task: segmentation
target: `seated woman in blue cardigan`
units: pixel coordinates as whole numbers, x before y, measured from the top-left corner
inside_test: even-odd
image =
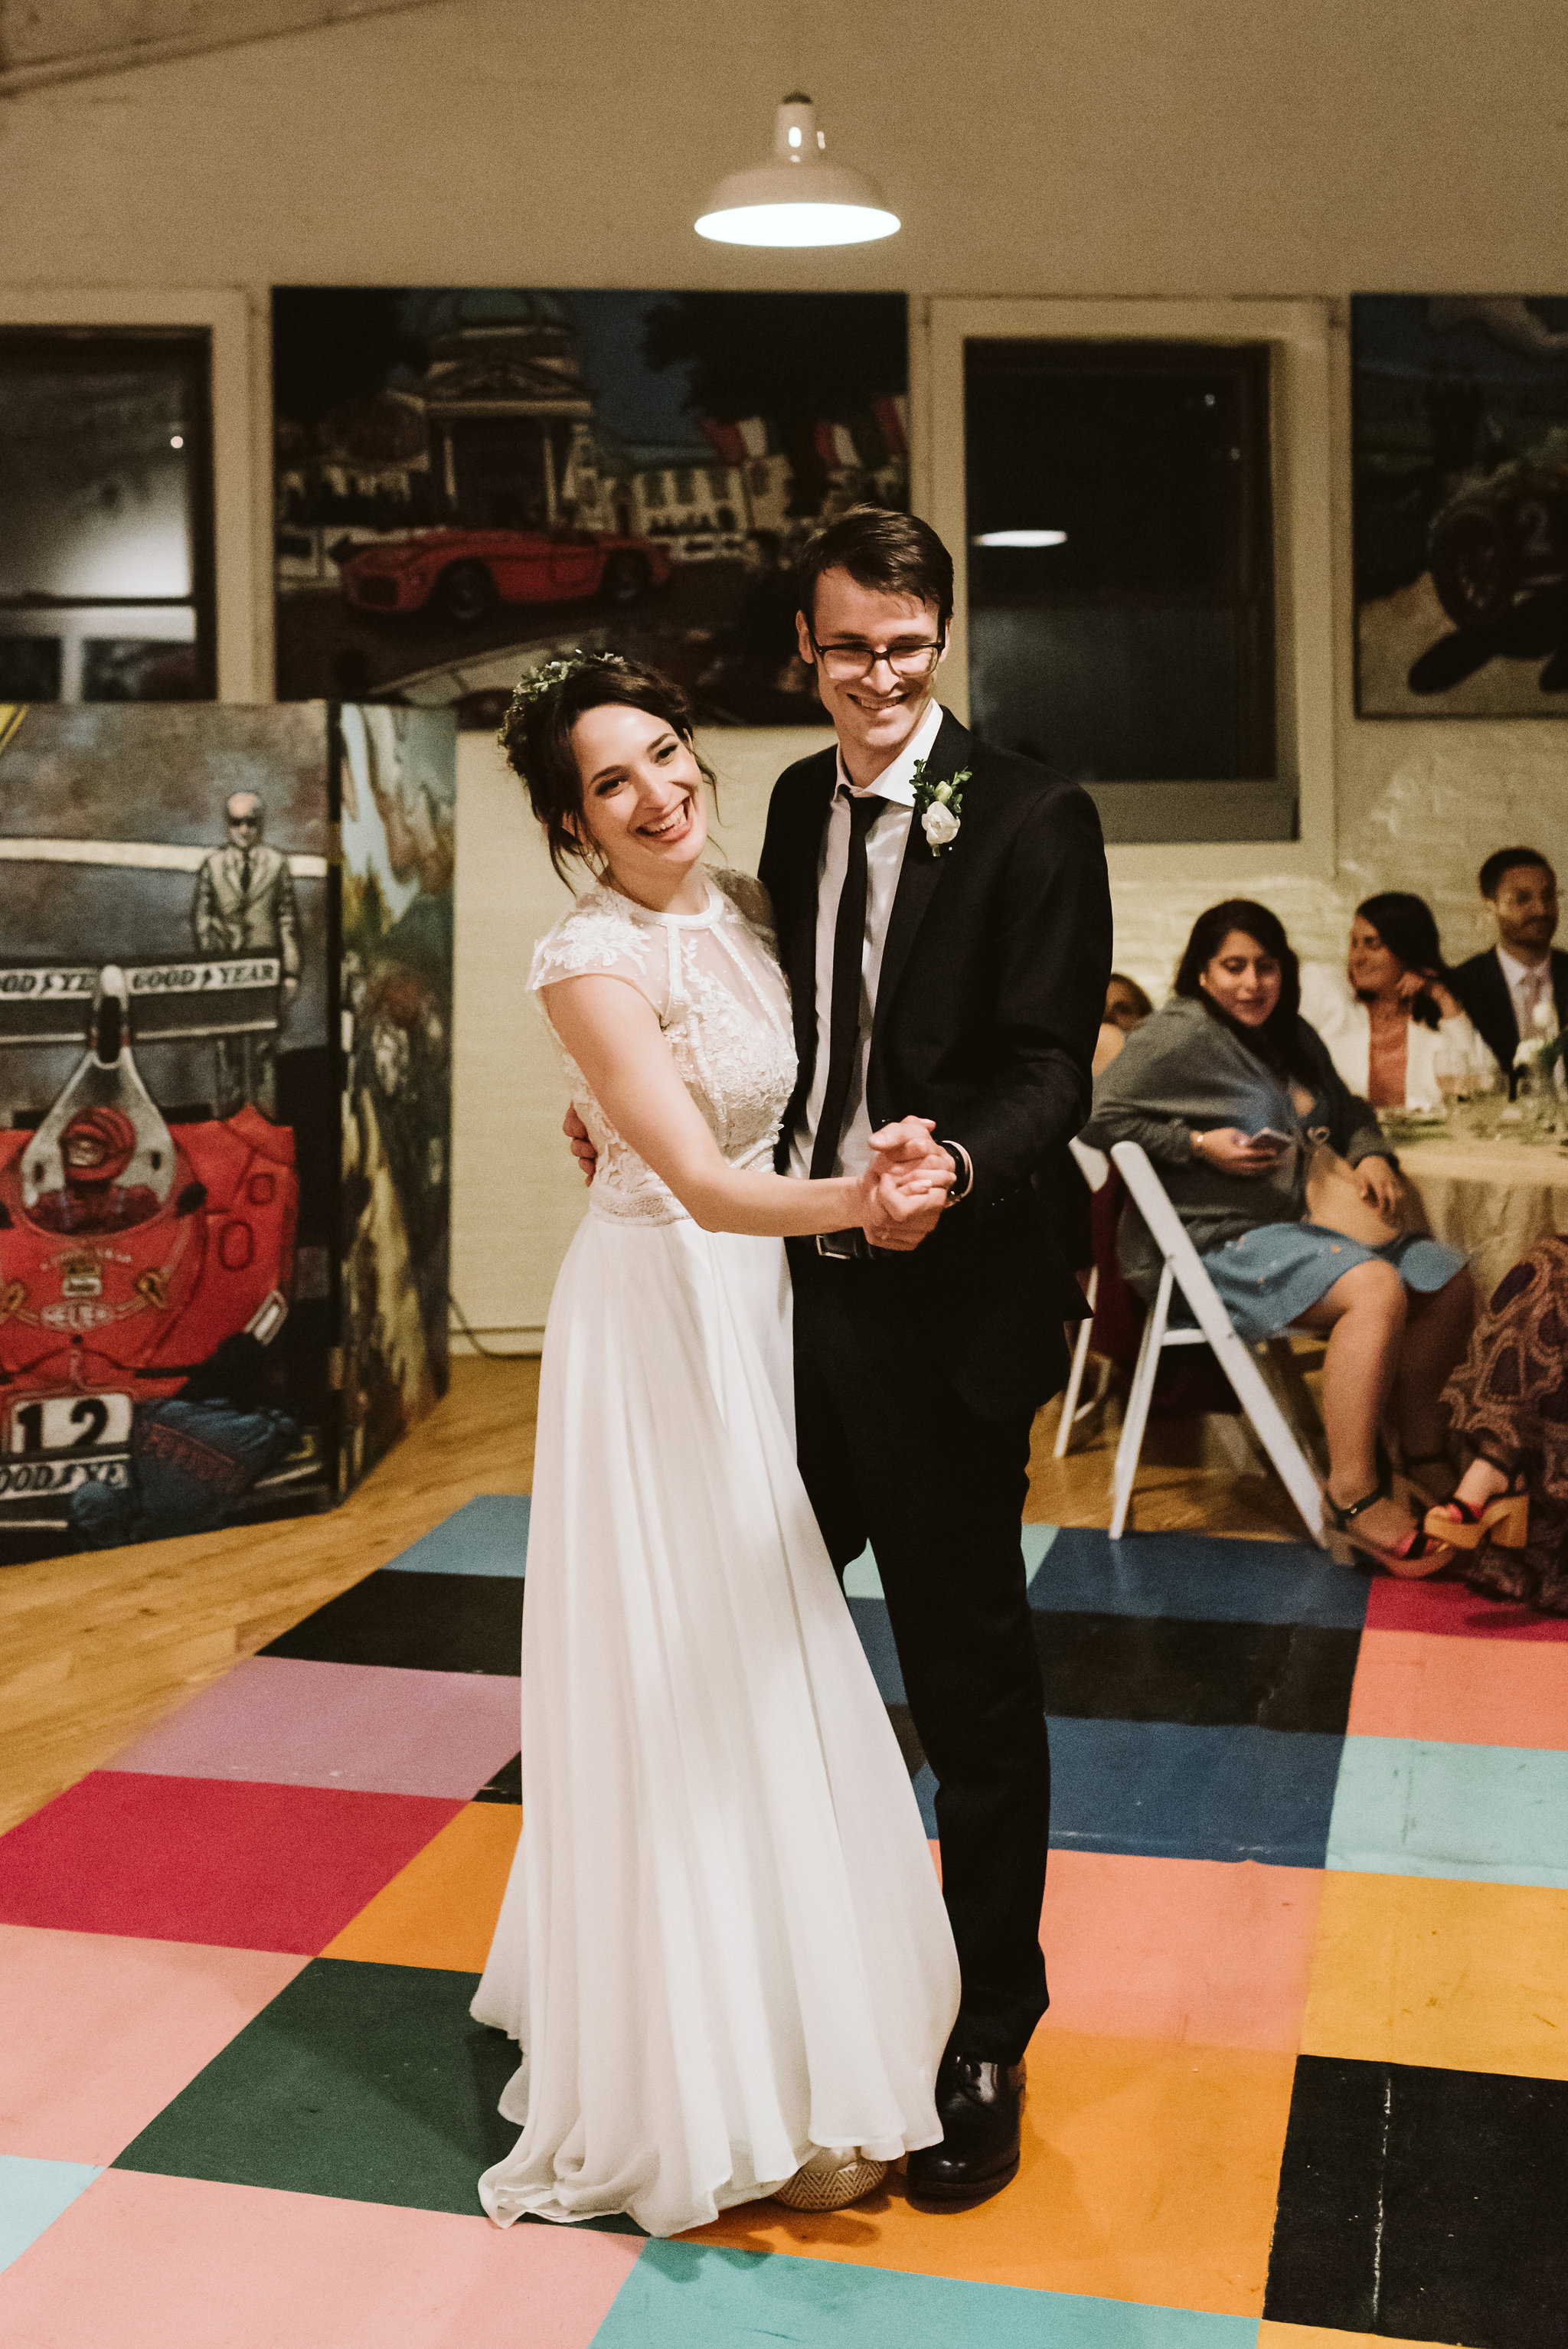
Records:
[[[1150,1157],[1238,1331],[1248,1341],[1269,1338],[1297,1322],[1329,1331],[1322,1403],[1331,1465],[1326,1501],[1346,1548],[1402,1576],[1428,1576],[1448,1562],[1453,1551],[1420,1529],[1377,1463],[1377,1428],[1390,1397],[1407,1475],[1435,1471],[1429,1500],[1452,1485],[1442,1448],[1441,1388],[1466,1349],[1475,1306],[1465,1259],[1427,1237],[1399,1229],[1403,1194],[1397,1164],[1367,1102],[1350,1094],[1316,1031],[1299,1017],[1299,966],[1277,916],[1258,904],[1235,898],[1200,916],[1180,965],[1172,999],[1134,1031],[1096,1083],[1092,1114],[1082,1139],[1105,1151],[1122,1140],[1140,1143]],[[1147,1299],[1159,1283],[1160,1252],[1130,1205],[1118,1243],[1128,1279]]]

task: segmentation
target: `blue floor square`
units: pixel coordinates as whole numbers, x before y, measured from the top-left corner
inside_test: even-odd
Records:
[[[98,2168],[82,2164],[0,2155],[0,2271],[19,2257],[101,2173]]]
[[[647,2243],[593,2339],[593,2349],[971,2349],[983,2341],[988,2349],[1255,2349],[1257,2320],[965,2282],[778,2253],[768,2255],[670,2240]]]
[[[1211,1726],[1052,1717],[1049,1724],[1052,1770],[1051,1840],[1053,1847],[1315,1868],[1324,1866],[1343,1738],[1336,1735],[1241,1726]]]
[[[1398,1739],[1347,1737],[1329,1832],[1327,1865],[1335,1869],[1568,1888],[1568,1753]]]
[[[391,1570],[521,1578],[525,1574],[530,1510],[529,1495],[481,1495],[471,1500],[388,1563]]]
[[[1115,1544],[1099,1528],[1061,1527],[1030,1585],[1031,1606],[1044,1611],[1092,1611],[1191,1619],[1303,1624],[1335,1629],[1361,1629],[1365,1619],[1369,1578],[1340,1567],[1311,1544],[1172,1533],[1130,1534]]]

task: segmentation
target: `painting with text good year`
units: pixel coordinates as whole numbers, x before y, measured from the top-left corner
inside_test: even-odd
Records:
[[[1353,301],[1354,507],[1357,709],[1362,717],[1559,717],[1568,710],[1568,297],[1361,295]]]
[[[455,781],[451,719],[446,713],[374,706],[341,709],[343,1031],[348,1058],[343,1100],[343,1199],[344,1487],[354,1485],[447,1389]]]
[[[652,661],[677,678],[704,725],[821,723],[812,679],[797,657],[790,563],[810,531],[851,503],[907,504],[907,305],[903,295],[286,287],[273,292],[277,694],[455,709],[460,726],[495,728],[520,673],[564,647],[616,648]]]

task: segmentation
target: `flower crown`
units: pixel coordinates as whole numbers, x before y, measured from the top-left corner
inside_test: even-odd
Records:
[[[600,667],[620,668],[626,666],[622,656],[613,652],[586,650],[578,647],[548,660],[524,674],[515,688],[498,740],[503,750],[507,748],[507,731],[512,720],[548,693],[562,686],[574,676]]]

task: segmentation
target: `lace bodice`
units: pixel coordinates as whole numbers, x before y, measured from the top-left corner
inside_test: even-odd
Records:
[[[658,915],[599,883],[589,887],[535,948],[528,983],[535,990],[567,977],[613,975],[635,985],[655,1008],[683,1081],[732,1167],[768,1166],[795,1080],[796,1060],[787,991],[775,951],[766,896],[758,881],[738,873],[708,871],[708,906],[696,916]],[[665,1185],[619,1135],[557,1036],[572,1098],[600,1154],[589,1198],[593,1210],[620,1217],[664,1223],[683,1219],[686,1213]]]

